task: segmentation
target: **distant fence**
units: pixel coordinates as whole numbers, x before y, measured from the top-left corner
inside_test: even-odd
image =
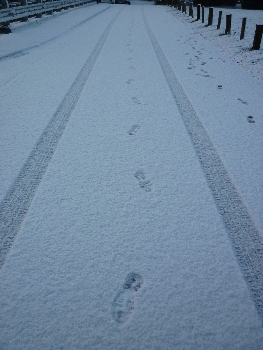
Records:
[[[18,21],[27,21],[29,17],[42,17],[43,14],[50,14],[54,11],[60,11],[63,9],[67,9],[72,8],[77,6],[81,6],[96,0],[55,0],[51,1],[43,0],[23,0],[19,1],[13,0],[0,0],[0,32],[5,33],[11,32],[8,27],[11,22]]]
[[[167,5],[177,9],[177,10],[181,11],[186,14],[189,13],[190,17],[194,18],[193,1],[185,0],[155,0],[156,5]],[[263,34],[263,25],[258,25],[257,23],[256,27],[253,44],[251,47],[251,50],[260,50],[261,42]],[[195,20],[196,21],[202,20],[203,24],[205,20],[204,15],[204,7],[195,0],[194,2],[197,8],[197,16]],[[226,22],[225,35],[231,34],[231,23],[232,15],[226,15]],[[208,22],[206,27],[213,25],[213,7],[209,8]],[[244,39],[246,23],[246,18],[243,18],[240,36],[240,40]],[[219,13],[217,25],[217,29],[219,29],[221,25],[222,11],[219,11]],[[186,10],[188,6],[189,11]]]

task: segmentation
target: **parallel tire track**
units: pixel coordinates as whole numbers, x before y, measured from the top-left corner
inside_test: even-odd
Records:
[[[156,38],[150,26],[143,9],[143,16],[146,28],[160,65],[171,91],[182,117],[184,123],[202,167],[217,206],[229,235],[231,243],[247,285],[250,290],[257,310],[260,318],[263,324],[263,241],[253,222],[243,201],[231,180],[229,175],[212,142],[176,76]]]
[[[66,127],[72,113],[75,108],[85,85],[100,54],[113,25],[121,11],[119,11],[114,17],[109,24],[89,57],[59,106],[58,109],[47,126],[21,171],[0,206],[0,269],[3,265],[7,255],[19,230],[24,218],[28,211],[35,194],[55,151],[61,137]]]

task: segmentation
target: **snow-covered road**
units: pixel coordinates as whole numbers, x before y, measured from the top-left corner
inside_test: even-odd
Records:
[[[263,224],[262,85],[216,47],[171,13],[168,8],[134,1],[131,6],[100,4],[76,9],[0,38],[1,102],[1,196],[0,349],[263,349],[263,242]]]

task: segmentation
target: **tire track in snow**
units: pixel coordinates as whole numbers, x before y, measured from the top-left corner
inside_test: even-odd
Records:
[[[82,91],[86,83],[100,54],[114,23],[122,10],[120,10],[111,21],[105,30],[94,49],[81,70],[50,121],[22,169],[0,206],[0,268],[3,266],[4,262],[25,217],[29,209],[35,194],[55,151],[60,139],[61,138],[73,111],[76,106]]]
[[[163,72],[171,91],[182,117],[184,123],[204,172],[218,209],[229,235],[230,240],[245,280],[252,295],[256,308],[263,325],[263,240],[255,226],[242,199],[232,181],[210,138],[176,76],[156,38],[150,26],[143,9],[143,16],[145,25],[153,47]]]

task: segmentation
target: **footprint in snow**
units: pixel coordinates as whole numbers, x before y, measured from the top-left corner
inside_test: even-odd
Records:
[[[195,68],[194,63],[193,65],[193,60],[191,59],[190,58],[189,63],[188,69],[191,69]]]
[[[141,101],[136,97],[132,97],[133,102],[137,104],[141,104]]]
[[[134,82],[134,79],[128,79],[130,80],[126,81],[126,84],[130,85],[131,84]]]
[[[140,129],[140,125],[136,125],[138,124],[135,125],[134,124],[128,132],[129,135],[135,135],[138,131]]]
[[[204,74],[197,73],[196,75],[201,76],[207,78],[211,78],[209,77],[213,78],[208,74],[204,73]]]
[[[112,316],[113,320],[120,324],[122,324],[129,320],[134,310],[135,306],[135,294],[141,287],[143,283],[143,279],[141,275],[136,273],[131,273],[127,275],[127,276],[124,284],[122,290],[118,292],[118,293],[114,299],[112,305]]]
[[[247,119],[248,122],[251,123],[255,123],[255,121],[253,117],[254,116],[248,116]]]
[[[238,102],[239,101],[243,104],[248,104],[248,103],[240,98],[238,98]]]
[[[152,190],[153,185],[151,181],[147,179],[145,172],[142,170],[138,170],[134,175],[134,176],[139,182],[139,186],[146,192],[151,192]]]

